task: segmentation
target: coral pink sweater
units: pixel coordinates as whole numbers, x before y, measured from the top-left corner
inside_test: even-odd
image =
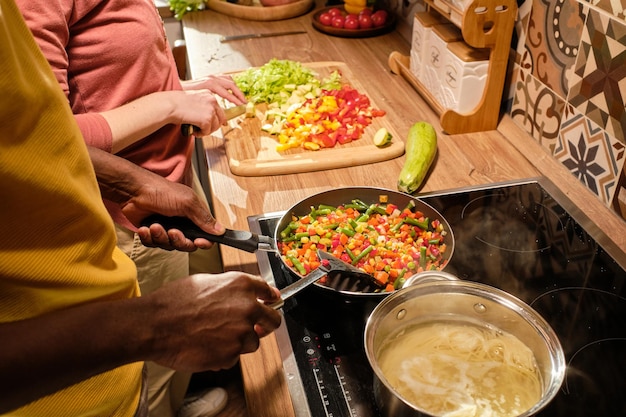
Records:
[[[167,41],[162,21],[152,0],[16,0],[18,5],[68,99],[86,143],[110,152],[112,144],[112,134],[107,122],[97,113],[115,108],[140,97],[157,91],[176,90],[182,89],[172,54]],[[169,124],[153,134],[121,151],[118,155],[173,181],[190,184],[190,159],[193,142],[180,134],[179,126]],[[105,201],[107,208],[115,221],[132,229],[117,205]]]

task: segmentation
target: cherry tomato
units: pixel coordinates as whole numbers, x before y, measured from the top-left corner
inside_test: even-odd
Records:
[[[368,8],[366,8],[364,9],[359,12],[359,16],[362,15],[370,15],[372,14],[372,10]]]
[[[344,28],[349,29],[359,29],[359,24],[358,17],[355,15],[347,15],[345,19],[344,24]]]
[[[342,16],[343,14],[341,10],[341,9],[334,7],[327,11],[327,13],[330,13],[332,17],[337,16]]]
[[[374,12],[371,16],[372,23],[374,27],[379,27],[384,26],[387,20],[387,12],[383,10],[379,10],[375,12]]]
[[[368,29],[373,27],[373,24],[371,16],[366,14],[364,14],[359,16],[359,27],[362,29]]]
[[[331,26],[333,16],[328,12],[324,12],[319,16],[319,20],[321,24],[327,26]]]
[[[344,16],[340,15],[339,15],[332,17],[332,26],[336,28],[344,28],[345,20]]]

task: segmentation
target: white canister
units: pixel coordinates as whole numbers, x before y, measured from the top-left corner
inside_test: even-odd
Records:
[[[443,94],[442,85],[447,57],[450,53],[447,47],[449,43],[461,41],[463,39],[461,31],[458,27],[450,23],[432,26],[427,45],[425,45],[425,51],[420,80],[428,92],[436,99],[438,103],[443,105]]]
[[[482,99],[485,87],[489,65],[489,50],[472,48],[464,42],[451,42],[447,46],[448,51],[440,78],[441,84],[441,104],[446,108],[454,110],[462,114],[470,112],[476,108]]]
[[[420,79],[422,76],[422,64],[427,51],[427,47],[431,31],[433,26],[446,23],[446,21],[439,13],[426,11],[424,12],[419,12],[415,14],[412,35],[412,41],[410,55],[410,71],[416,78]]]

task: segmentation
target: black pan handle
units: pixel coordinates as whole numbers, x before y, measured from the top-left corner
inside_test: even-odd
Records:
[[[174,229],[180,230],[189,239],[203,238],[213,242],[222,244],[249,252],[253,253],[259,249],[270,250],[274,249],[273,239],[267,236],[259,235],[246,231],[227,229],[223,235],[214,235],[204,231],[189,219],[184,217],[169,217],[157,214],[148,217],[141,222],[142,226],[149,226],[152,224],[159,224],[167,230]]]

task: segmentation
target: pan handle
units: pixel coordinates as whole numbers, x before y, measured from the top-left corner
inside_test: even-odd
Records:
[[[213,242],[222,244],[249,252],[253,253],[259,249],[268,250],[274,250],[273,239],[267,236],[259,235],[246,231],[227,229],[223,235],[214,235],[206,232],[186,217],[169,217],[157,214],[146,217],[140,224],[148,227],[152,224],[159,224],[167,230],[174,229],[180,230],[189,239],[203,238]]]

